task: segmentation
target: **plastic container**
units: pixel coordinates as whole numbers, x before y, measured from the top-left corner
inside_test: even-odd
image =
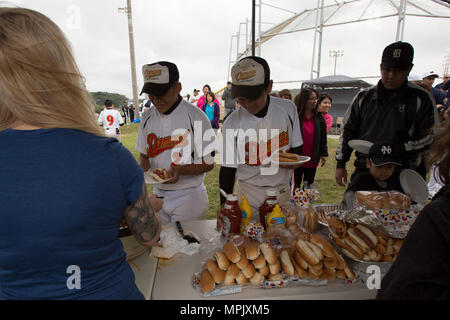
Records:
[[[241,197],[242,200],[240,205],[239,206],[241,210],[242,215],[241,222],[241,232],[244,231],[247,226],[251,221],[252,215],[252,209],[248,202],[248,200],[243,196]]]
[[[284,227],[286,222],[286,217],[283,213],[280,206],[276,204],[274,209],[273,210],[267,217],[267,219],[266,223],[268,227],[268,231],[269,230],[276,227]]]
[[[265,193],[266,193],[266,199],[259,209],[259,214],[260,222],[267,231],[266,218],[267,220],[267,215],[270,214],[278,203],[277,197],[277,193],[276,189],[267,189]]]
[[[238,234],[240,233],[242,214],[241,209],[240,209],[237,196],[234,194],[229,194],[223,208],[222,212],[224,216],[223,219],[223,223],[222,234],[227,237],[231,234]]]

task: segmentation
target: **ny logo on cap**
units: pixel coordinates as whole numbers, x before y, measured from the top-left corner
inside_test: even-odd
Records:
[[[382,146],[381,151],[383,154],[391,154],[392,150],[390,146]]]
[[[401,56],[401,51],[403,50],[399,49],[395,49],[393,52],[393,58],[400,58]]]

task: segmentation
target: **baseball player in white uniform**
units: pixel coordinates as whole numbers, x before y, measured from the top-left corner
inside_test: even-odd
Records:
[[[104,104],[106,108],[100,113],[98,120],[98,124],[104,127],[105,132],[107,136],[113,137],[120,141],[121,141],[120,130],[120,126],[123,126],[124,122],[120,112],[114,109],[114,105],[111,100],[106,100]]]
[[[144,86],[141,93],[147,93],[154,107],[145,111],[142,117],[136,145],[136,149],[140,154],[139,162],[144,171],[162,168],[168,170],[170,180],[163,183],[155,184],[153,192],[159,196],[164,197],[164,203],[162,208],[158,213],[163,224],[176,221],[203,219],[208,209],[208,196],[203,182],[206,172],[214,168],[214,151],[207,155],[202,152],[207,149],[207,144],[201,139],[200,145],[193,140],[196,135],[202,136],[209,130],[213,131],[206,115],[197,107],[182,99],[180,93],[182,89],[177,66],[171,62],[162,61],[143,66]]]
[[[293,169],[297,168],[300,164],[290,165],[281,165],[275,170],[267,170],[270,165],[264,161],[273,152],[280,150],[298,154],[301,152],[302,139],[297,111],[293,102],[288,100],[270,96],[273,82],[270,78],[270,70],[266,61],[259,57],[246,57],[235,64],[232,68],[231,74],[232,80],[232,99],[236,98],[241,107],[231,114],[225,121],[222,128],[223,146],[222,164],[219,179],[220,187],[228,194],[235,192],[238,196],[245,195],[254,213],[251,218],[257,221],[260,215],[256,214],[265,199],[265,190],[269,188],[277,190],[280,204],[290,200],[289,184]],[[256,134],[254,140],[246,139],[244,132],[249,133],[253,130]],[[218,212],[218,225],[220,229],[221,222],[221,213]],[[232,132],[240,129],[240,133],[233,136]],[[221,205],[225,202],[226,198],[221,195]]]

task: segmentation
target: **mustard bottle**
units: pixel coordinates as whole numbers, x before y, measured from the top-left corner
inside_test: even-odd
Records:
[[[242,200],[239,206],[241,210],[242,214],[241,225],[241,232],[243,232],[245,231],[247,226],[251,221],[252,213],[252,209],[248,202],[248,200],[244,197],[246,196],[241,196]]]
[[[286,218],[278,204],[276,204],[275,207],[271,213],[267,216],[266,223],[267,227],[269,230],[274,227],[282,227],[284,226],[286,222]]]

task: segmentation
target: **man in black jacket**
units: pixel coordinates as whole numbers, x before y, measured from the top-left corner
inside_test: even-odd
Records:
[[[383,140],[391,141],[397,145],[402,155],[402,161],[404,168],[411,168],[417,171],[425,178],[426,172],[422,159],[422,154],[433,141],[432,129],[438,122],[436,109],[433,105],[430,94],[422,88],[408,82],[407,78],[413,66],[414,48],[408,43],[399,41],[391,44],[384,49],[380,67],[381,79],[376,86],[363,90],[357,94],[347,111],[343,123],[343,131],[340,137],[340,141],[336,154],[337,165],[336,172],[336,182],[343,187],[347,182],[347,172],[345,166],[349,159],[353,150],[348,144],[349,140],[357,139],[366,140],[372,142]],[[355,165],[356,169],[352,177],[358,172],[367,170],[365,156],[357,151]]]

